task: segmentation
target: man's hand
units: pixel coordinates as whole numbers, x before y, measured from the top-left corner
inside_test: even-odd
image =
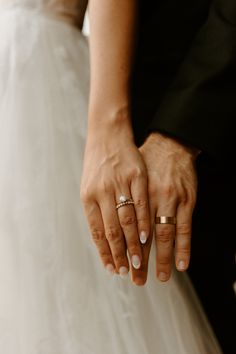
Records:
[[[134,144],[131,129],[127,124],[113,123],[109,127],[102,129],[90,129],[86,147],[84,166],[81,189],[81,195],[91,233],[100,255],[102,261],[105,267],[112,273],[116,272],[122,276],[128,274],[129,268],[129,262],[127,256],[127,249],[132,265],[132,279],[138,285],[145,283],[147,274],[143,270],[142,243],[145,243],[150,233],[150,219],[148,201],[147,178],[146,168],[141,155],[138,149]],[[134,199],[134,205],[127,205],[116,210],[116,205],[119,201],[121,195]]]
[[[183,271],[187,269],[190,261],[190,252],[191,234],[192,216],[196,201],[197,185],[197,180],[195,168],[195,160],[198,152],[183,145],[175,140],[158,133],[152,133],[140,149],[140,151],[145,161],[148,173],[149,197],[149,201],[152,225],[154,224],[156,216],[165,216],[176,217],[177,221],[177,225],[163,224],[156,224],[155,228],[157,252],[157,262],[156,269],[158,278],[162,281],[166,281],[170,278],[174,252],[176,266],[179,271]]]

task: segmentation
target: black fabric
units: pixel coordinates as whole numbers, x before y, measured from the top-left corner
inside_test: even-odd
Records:
[[[137,46],[131,90],[132,94],[132,108],[133,126],[137,145],[141,145],[151,131],[162,131],[202,150],[202,154],[198,161],[199,192],[197,205],[194,216],[192,258],[190,273],[192,279],[225,353],[232,354],[236,352],[235,338],[236,318],[236,304],[232,284],[236,277],[235,262],[235,245],[236,231],[232,222],[226,223],[220,219],[221,215],[231,215],[233,221],[235,214],[235,175],[232,171],[235,163],[235,146],[236,134],[235,130],[236,112],[236,0],[139,0],[140,12],[137,40]]]
[[[229,175],[218,170],[220,169],[209,167],[209,162],[202,157],[198,162],[198,177],[199,181],[198,192],[198,200],[193,219],[192,252],[189,273],[216,334],[225,354],[236,354],[236,300],[235,293],[232,286],[236,279],[235,252],[236,248],[235,225],[234,226],[236,192],[235,175],[229,171]]]
[[[219,159],[223,160],[231,158],[234,145],[235,131],[236,93],[236,1],[230,0],[218,0],[211,3],[207,0],[197,0],[183,1],[168,0],[166,1],[150,1],[147,6],[144,1],[140,1],[140,28],[133,88],[136,102],[134,116],[135,122],[139,120],[139,125],[134,124],[137,140],[139,144],[151,130],[158,130],[168,133],[198,147],[214,159]],[[146,9],[150,5],[150,12]],[[155,93],[155,101],[153,97]]]
[[[137,50],[132,85],[134,130],[138,146],[146,137],[148,129],[156,116],[161,103],[162,102],[178,72],[181,65],[200,27],[204,24],[207,19],[209,8],[209,0],[183,0],[179,1],[171,0],[151,0],[147,2],[143,0],[139,0],[140,6],[140,14],[137,43]]]

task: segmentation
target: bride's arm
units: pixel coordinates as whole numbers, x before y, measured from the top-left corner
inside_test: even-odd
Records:
[[[140,240],[144,243],[150,232],[149,215],[147,193],[147,178],[146,169],[140,154],[134,143],[129,107],[129,84],[134,46],[137,0],[90,0],[89,11],[91,35],[90,40],[91,62],[91,82],[89,112],[88,133],[81,190],[81,194],[91,232],[100,254],[103,264],[111,271],[115,271],[123,276],[130,269],[126,253],[126,246],[133,264],[132,271],[133,281],[140,286],[146,282],[147,262],[149,247],[145,245],[146,253],[142,251]],[[125,206],[116,211],[116,204],[122,194],[134,200],[135,205]]]
[[[109,119],[114,122],[118,117],[120,124],[120,117],[122,112],[124,116],[124,121],[129,127],[129,81],[134,45],[137,0],[90,0],[89,12],[91,31],[90,43],[91,61],[91,82],[90,105],[90,125],[97,124],[106,124]],[[99,122],[94,121],[93,112],[101,109],[105,114],[100,117]]]

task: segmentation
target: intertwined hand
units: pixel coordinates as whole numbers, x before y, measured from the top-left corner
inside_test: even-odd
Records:
[[[176,266],[179,271],[183,271],[187,269],[190,261],[190,251],[192,220],[192,216],[196,201],[197,185],[197,180],[195,166],[195,160],[198,152],[192,149],[186,147],[175,140],[157,133],[152,133],[140,149],[142,155],[145,162],[148,174],[149,206],[150,204],[151,223],[154,224],[156,216],[176,217],[177,225],[169,224],[156,224],[154,229],[156,237],[157,255],[157,276],[162,281],[166,281],[170,278],[173,258],[174,253]]]
[[[142,286],[143,280],[147,275],[143,275],[143,259],[142,244],[144,244],[150,233],[150,220],[147,190],[147,175],[146,168],[141,155],[134,143],[129,129],[120,127],[114,132],[114,127],[110,130],[101,130],[89,135],[86,147],[81,189],[81,195],[92,236],[104,265],[111,273],[119,273],[122,277],[129,273],[129,263],[127,255],[127,250],[131,261],[133,281]],[[116,206],[121,195],[125,196],[132,199],[134,203],[122,206],[117,211]]]

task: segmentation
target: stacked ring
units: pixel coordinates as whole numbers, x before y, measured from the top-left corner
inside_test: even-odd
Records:
[[[116,207],[117,210],[122,207],[128,205],[134,205],[134,200],[133,202],[132,198],[128,198],[122,195],[121,195],[119,199],[120,201],[121,202],[117,204]]]
[[[129,205],[134,205],[134,201],[131,199],[128,200],[124,202],[122,202],[116,205],[116,209],[118,209],[124,206]]]

